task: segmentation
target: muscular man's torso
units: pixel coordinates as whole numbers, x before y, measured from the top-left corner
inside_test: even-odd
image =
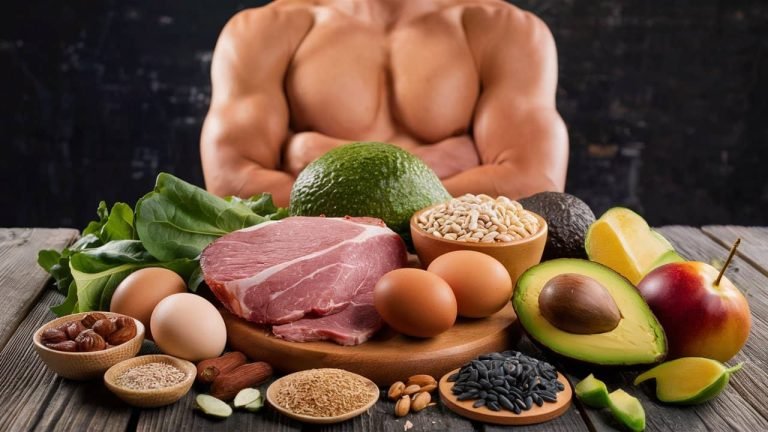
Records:
[[[423,143],[433,143],[467,132],[479,92],[479,78],[462,24],[462,6],[444,7],[404,22],[395,23],[390,30],[351,15],[330,4],[326,6],[306,7],[314,16],[314,24],[307,32],[295,53],[286,75],[285,86],[291,115],[290,124],[294,132],[313,131],[344,139],[367,140],[413,141]]]

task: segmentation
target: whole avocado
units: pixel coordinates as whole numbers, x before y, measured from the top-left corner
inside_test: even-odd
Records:
[[[595,220],[595,215],[588,205],[577,197],[566,193],[554,192],[542,192],[519,200],[520,204],[526,209],[538,214],[546,220],[548,225],[548,236],[542,260],[549,260],[559,258],[587,258],[584,246],[586,234],[589,227]]]
[[[340,217],[347,216],[376,217],[383,220],[390,228],[402,237],[410,249],[412,249],[409,220],[416,211],[433,204],[446,201],[451,198],[435,173],[417,157],[394,145],[377,142],[357,142],[335,148],[309,164],[298,176],[291,191],[289,211],[291,215]]]

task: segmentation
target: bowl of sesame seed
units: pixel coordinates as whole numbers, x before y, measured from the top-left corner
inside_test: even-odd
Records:
[[[104,376],[105,385],[119,398],[130,405],[143,408],[158,407],[171,404],[179,400],[191,389],[196,373],[196,366],[191,362],[167,355],[146,355],[128,359],[113,366],[107,370]]]

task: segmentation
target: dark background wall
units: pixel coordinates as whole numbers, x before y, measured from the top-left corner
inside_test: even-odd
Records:
[[[517,0],[513,3],[539,14],[550,26],[557,41],[560,58],[559,108],[571,132],[571,154],[567,190],[586,200],[598,214],[612,205],[627,205],[641,211],[654,225],[723,223],[768,225],[768,72],[768,7],[762,0],[592,1]],[[106,0],[34,1],[6,1],[0,20],[0,226],[83,226],[94,214],[98,200],[133,202],[152,188],[157,171],[167,171],[199,185],[203,185],[197,141],[210,96],[209,70],[211,55],[219,30],[235,11],[263,3],[226,0],[169,1]]]

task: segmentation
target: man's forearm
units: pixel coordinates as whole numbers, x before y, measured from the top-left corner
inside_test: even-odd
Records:
[[[499,165],[484,165],[465,171],[447,179],[443,179],[443,184],[452,196],[458,196],[468,193],[476,194],[483,193],[494,197],[502,195],[516,200],[543,191],[563,191],[563,187],[555,180],[551,179],[544,175],[528,175],[514,172],[514,167],[501,164]]]
[[[220,179],[211,178],[206,180],[209,192],[219,196],[233,195],[246,198],[256,194],[267,192],[272,193],[274,203],[281,207],[288,207],[291,189],[294,181],[294,177],[287,173],[280,171],[265,169],[255,165],[245,168],[235,175],[231,172],[225,173],[224,177]]]

